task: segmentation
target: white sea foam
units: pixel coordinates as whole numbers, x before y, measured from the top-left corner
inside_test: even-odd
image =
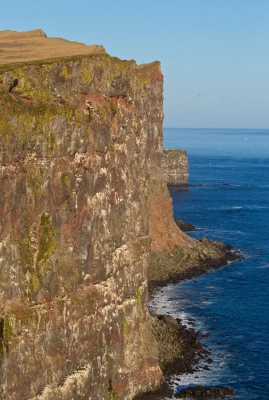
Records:
[[[267,263],[268,264],[261,265],[255,268],[260,269],[265,269],[269,268],[269,264]]]

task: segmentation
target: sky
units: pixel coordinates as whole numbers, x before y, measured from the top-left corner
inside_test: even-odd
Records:
[[[0,30],[24,31],[41,28],[49,37],[58,37],[87,44],[100,44],[104,46],[108,54],[124,59],[133,59],[139,64],[160,60],[164,77],[164,127],[235,128],[269,128],[269,0],[94,0],[6,0],[1,3],[0,18]]]

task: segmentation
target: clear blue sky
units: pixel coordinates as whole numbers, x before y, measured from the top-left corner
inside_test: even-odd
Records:
[[[157,60],[161,61],[165,84],[164,93],[165,127],[218,127],[269,128],[269,0],[93,0],[6,0],[1,3],[0,12],[0,30],[8,29],[22,31],[41,28],[51,37],[60,37],[88,44],[102,44],[109,54],[124,59],[135,59],[138,64]]]

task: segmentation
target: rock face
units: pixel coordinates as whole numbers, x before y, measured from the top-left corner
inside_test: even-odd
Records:
[[[188,169],[189,171],[188,163],[187,154],[185,150],[171,149],[164,149],[164,153],[163,166],[164,171],[168,185],[187,185],[189,176]]]
[[[154,389],[162,382],[163,376],[158,364],[157,346],[151,331],[151,322],[147,309],[147,266],[155,225],[149,222],[160,205],[166,204],[166,219],[161,229],[172,223],[171,201],[164,180],[161,166],[162,162],[163,79],[158,62],[138,67],[134,61],[122,61],[102,52],[58,58],[48,60],[30,61],[6,65],[6,58],[0,60],[0,211],[0,397],[7,400],[38,399],[131,399],[138,393]],[[189,242],[177,232],[175,242]]]

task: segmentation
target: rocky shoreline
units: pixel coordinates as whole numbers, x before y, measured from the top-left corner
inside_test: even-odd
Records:
[[[212,269],[217,269],[225,265],[229,262],[243,258],[239,251],[228,245],[224,246],[223,242],[214,242],[203,237],[201,241],[195,241],[195,243],[183,248],[175,246],[173,252],[151,252],[148,270],[148,279],[149,293],[153,293],[158,288],[166,285],[170,283],[177,283],[183,280],[192,278],[203,274]]]
[[[162,387],[156,392],[143,394],[134,399],[148,399],[174,398],[175,394],[172,388],[175,384],[173,381],[173,376],[185,373],[192,373],[202,368],[209,369],[208,364],[212,363],[211,354],[210,350],[202,346],[201,340],[205,335],[183,325],[180,319],[176,319],[168,315],[152,315],[152,330],[157,341],[159,353],[159,363],[166,380]],[[224,246],[223,243],[212,241],[204,238],[200,241],[196,241],[195,245],[191,245],[184,249],[177,247],[171,252],[152,252],[148,272],[149,298],[151,298],[160,288],[170,283],[177,283],[186,279],[190,279],[205,273],[212,269],[217,269],[234,260],[240,260],[244,257],[239,252],[229,245]],[[202,393],[204,398],[222,397],[233,393],[229,388],[207,388],[197,387],[197,391],[193,390],[192,397],[197,397],[194,393]],[[200,361],[204,361],[203,366],[199,365]],[[183,392],[182,396],[186,396]]]

